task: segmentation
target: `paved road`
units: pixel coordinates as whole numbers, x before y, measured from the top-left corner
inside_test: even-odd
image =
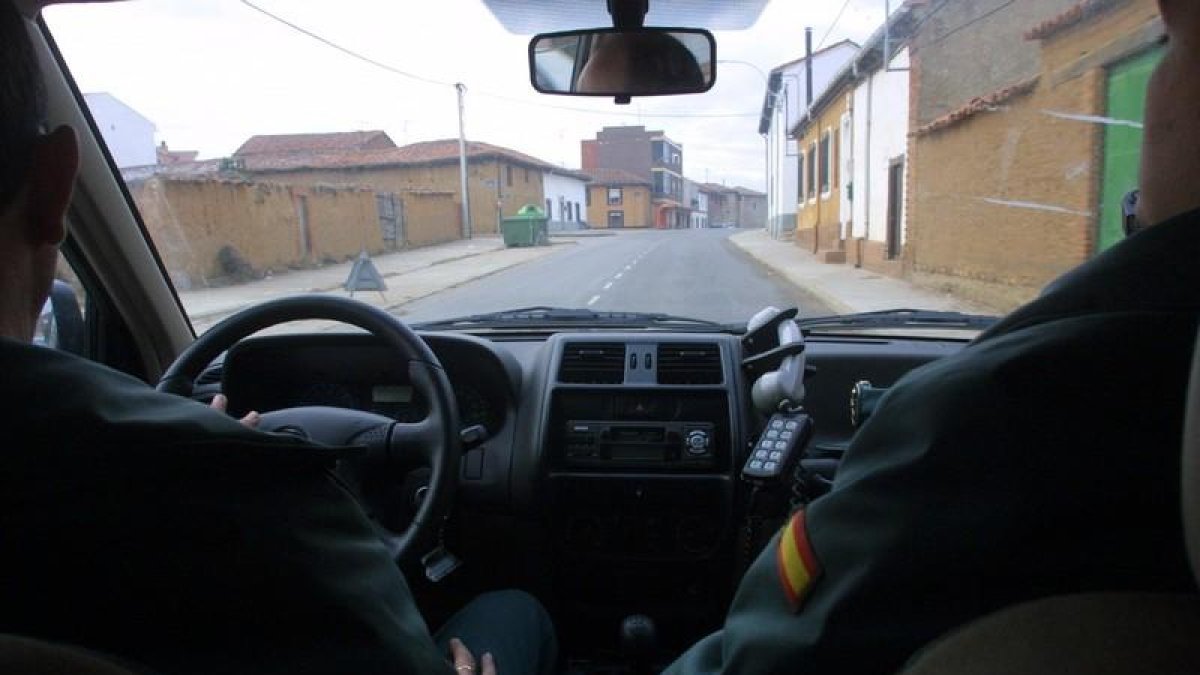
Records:
[[[430,296],[399,308],[397,312],[407,323],[533,305],[544,305],[601,310],[664,312],[724,322],[744,321],[764,306],[799,306],[804,316],[833,313],[809,294],[760,266],[726,239],[737,230],[690,230],[627,232],[605,237],[580,237],[576,246],[564,246],[562,252]]]

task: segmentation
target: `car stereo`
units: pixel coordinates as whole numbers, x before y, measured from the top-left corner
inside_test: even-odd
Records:
[[[572,420],[566,422],[564,464],[567,468],[619,469],[642,468],[665,469],[688,469],[713,467],[716,461],[714,449],[714,425],[706,422],[660,422],[642,421],[632,422]]]

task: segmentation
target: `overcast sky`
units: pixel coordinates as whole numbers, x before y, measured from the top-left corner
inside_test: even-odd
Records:
[[[458,136],[454,88],[414,80],[362,62],[275,21],[237,0],[134,0],[123,3],[48,7],[46,18],[83,92],[109,92],[149,118],[172,150],[198,150],[202,157],[228,156],[250,135],[383,129],[399,144]],[[579,143],[606,125],[641,124],[662,130],[684,146],[684,173],[691,179],[763,188],[764,145],[756,129],[765,85],[762,74],[743,64],[718,64],[718,83],[708,94],[642,99],[621,107],[609,100],[552,96],[535,93],[529,85],[526,52],[529,36],[507,33],[479,0],[249,0],[268,11],[340,45],[399,70],[435,80],[466,83],[466,137],[510,147],[563,166],[579,167]],[[763,70],[804,55],[804,26],[812,26],[818,43],[847,0],[770,0],[758,23],[746,31],[716,32],[720,60],[746,61]],[[848,38],[860,42],[883,22],[883,0],[849,0],[825,44]],[[686,117],[696,115],[742,115],[731,117]]]

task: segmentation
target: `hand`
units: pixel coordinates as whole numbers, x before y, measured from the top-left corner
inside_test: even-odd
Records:
[[[449,642],[452,657],[451,664],[454,668],[457,675],[496,675],[496,668],[493,656],[489,653],[484,653],[481,658],[480,670],[476,672],[475,658],[465,645],[458,638],[452,638]]]
[[[251,429],[256,428],[260,420],[259,414],[255,411],[251,411],[239,421],[244,425]],[[222,394],[217,394],[213,399],[210,405],[211,408],[220,412],[225,412],[227,408],[227,397]]]

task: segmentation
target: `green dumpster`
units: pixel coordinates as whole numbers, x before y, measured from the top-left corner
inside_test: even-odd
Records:
[[[501,230],[504,242],[507,247],[542,245],[548,244],[547,220],[544,211],[536,205],[526,204],[513,216],[501,219]]]

